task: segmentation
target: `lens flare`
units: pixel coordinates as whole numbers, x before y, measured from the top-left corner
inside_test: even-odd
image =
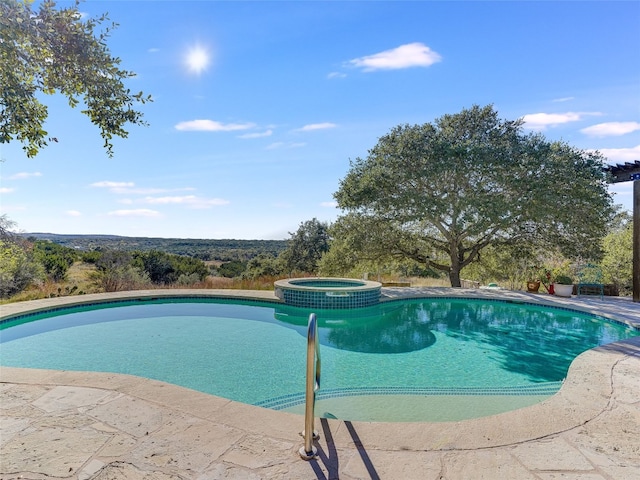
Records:
[[[207,68],[210,63],[210,56],[208,52],[203,47],[197,46],[191,49],[187,52],[186,59],[186,63],[188,67],[190,72],[197,74],[201,73]]]

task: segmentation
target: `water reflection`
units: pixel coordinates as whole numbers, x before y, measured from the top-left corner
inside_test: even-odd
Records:
[[[495,359],[507,370],[525,374],[534,381],[557,381],[565,377],[570,363],[579,354],[593,347],[632,336],[633,332],[620,326],[597,320],[590,316],[556,309],[552,310],[526,305],[473,301],[425,302],[406,305],[405,315],[423,315],[430,319],[429,324],[433,329],[464,342],[476,342],[486,344],[495,352]]]
[[[579,354],[594,347],[640,334],[636,331],[581,313],[522,304],[464,299],[415,299],[384,303],[374,307],[349,311],[331,310],[316,312],[319,323],[321,343],[336,348],[350,351],[382,354],[410,352],[427,348],[435,344],[437,335],[445,335],[464,343],[481,344],[504,369],[526,375],[533,381],[542,382],[563,380],[571,362]],[[277,319],[306,335],[308,311],[296,307],[278,308],[274,314]]]
[[[470,352],[478,349],[500,365],[503,370],[525,375],[534,382],[558,381],[563,379],[572,360],[587,349],[634,336],[640,332],[587,315],[564,310],[505,302],[465,299],[412,299],[382,303],[373,307],[349,310],[320,310],[316,312],[319,324],[319,339],[322,344],[341,350],[379,354],[395,354],[415,352],[433,347],[427,353],[440,352],[453,362],[460,362],[456,356],[459,352]],[[171,318],[172,323],[188,322],[193,317],[204,317],[214,323],[217,318],[247,320],[277,324],[295,330],[305,338],[309,309],[232,299],[198,299],[180,298],[154,301],[131,301],[80,307],[28,316],[4,323],[0,329],[0,343],[51,331],[92,324],[140,319]]]
[[[318,310],[316,314],[318,322],[320,343],[334,348],[356,352],[385,354],[404,353],[423,349],[435,344],[436,338],[428,323],[422,318],[414,316],[403,316],[399,318],[394,314],[399,306],[378,306],[352,310]],[[307,310],[294,307],[277,307],[275,313],[275,317],[284,323],[293,326],[302,335],[306,335],[306,328],[309,314]]]

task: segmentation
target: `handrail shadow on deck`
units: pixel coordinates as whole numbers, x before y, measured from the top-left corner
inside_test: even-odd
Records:
[[[327,453],[316,441],[317,453],[316,461],[309,462],[318,480],[335,480],[339,479],[339,459],[329,424],[326,418],[320,418],[325,441],[327,446]],[[349,421],[343,421],[351,436],[355,446],[371,479],[372,480],[381,480],[364,446],[361,441],[353,424]],[[324,474],[318,462],[322,462],[327,471],[328,477]]]

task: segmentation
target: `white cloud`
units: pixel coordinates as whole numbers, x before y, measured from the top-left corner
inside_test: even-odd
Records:
[[[558,98],[551,101],[555,102],[565,102],[569,101],[574,100],[575,97],[561,97],[563,98]]]
[[[95,182],[90,185],[91,187],[104,188],[108,188],[112,189],[117,188],[130,188],[136,185],[132,182],[123,182],[103,181]]]
[[[122,194],[141,195],[152,195],[174,191],[192,191],[196,189],[189,187],[174,189],[153,188],[147,187],[149,188],[115,188],[111,190],[114,193]]]
[[[617,163],[632,162],[640,159],[640,145],[629,148],[622,148],[600,149],[598,151],[607,158],[609,163]]]
[[[581,129],[580,131],[586,135],[599,137],[612,136],[618,136],[640,130],[640,123],[636,122],[608,122],[606,123],[602,123]]]
[[[371,55],[357,58],[349,61],[348,64],[362,69],[367,72],[378,70],[386,70],[401,69],[415,67],[427,67],[442,60],[442,57],[424,44],[416,42],[399,46],[399,47]]]
[[[346,78],[347,76],[346,74],[339,72],[330,72],[327,76],[328,79],[341,78]]]
[[[2,187],[0,187],[0,194],[6,194],[14,192],[15,190],[14,188]]]
[[[19,180],[26,179],[34,177],[41,177],[43,173],[37,172],[20,172],[7,177],[8,180]]]
[[[285,145],[284,142],[276,142],[272,143],[266,147],[265,148],[269,150],[274,149],[280,148],[284,146]]]
[[[158,48],[152,47],[147,50],[149,54],[150,53],[156,53],[160,51],[160,49]]]
[[[270,129],[263,132],[250,133],[239,135],[238,138],[247,139],[257,138],[268,137],[272,135],[273,131]]]
[[[192,187],[187,187],[171,189],[160,188],[142,187],[135,188],[135,182],[123,182],[101,181],[100,182],[96,182],[90,185],[91,187],[108,188],[111,193],[119,194],[140,195],[151,195],[170,192],[181,191],[193,191],[196,189]],[[128,201],[125,200],[120,203],[125,203]]]
[[[621,202],[630,201],[632,200],[633,190],[633,182],[624,182],[609,184],[608,187],[609,192],[613,193],[616,200],[620,200]]]
[[[301,142],[293,142],[289,143],[281,142],[275,142],[265,147],[265,149],[270,150],[284,148],[290,149],[294,148],[298,148],[305,147],[307,143]]]
[[[338,203],[335,201],[329,201],[325,202],[321,202],[320,205],[321,207],[336,208],[338,207]]]
[[[241,123],[243,124],[235,123],[225,124],[213,120],[201,119],[188,121],[178,123],[175,128],[180,131],[208,131],[212,132],[225,131],[230,131],[247,130],[256,126],[252,123]]]
[[[209,208],[216,206],[226,205],[230,203],[230,201],[218,198],[204,198],[191,195],[185,196],[176,196],[154,197],[146,197],[143,201],[143,203],[158,205],[167,205],[171,204],[176,205],[185,205],[189,207],[198,209]]]
[[[134,209],[132,210],[119,210],[108,212],[108,216],[127,217],[149,217],[154,218],[161,217],[160,213],[156,211],[148,209]]]
[[[318,130],[329,129],[337,127],[337,125],[333,123],[327,122],[322,123],[310,124],[309,124],[295,130],[296,131],[313,131]]]
[[[587,115],[600,115],[598,113],[565,112],[567,113],[537,113],[524,115],[523,119],[525,123],[524,127],[535,130],[543,130],[550,126],[555,126],[567,123],[578,121],[582,119]]]
[[[82,216],[81,212],[80,212],[76,210],[69,210],[65,212],[67,216],[75,217],[79,217]]]

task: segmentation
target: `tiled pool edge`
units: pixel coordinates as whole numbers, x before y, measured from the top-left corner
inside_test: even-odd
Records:
[[[412,298],[473,299],[545,306],[591,314],[619,324],[640,330],[640,304],[637,304],[637,319],[620,313],[608,311],[611,307],[604,302],[582,303],[577,297],[567,298],[505,290],[486,290],[437,287],[383,287],[380,302],[383,303]],[[284,304],[283,300],[277,298],[273,290],[196,289],[159,289],[157,290],[143,290],[55,297],[0,305],[0,323],[30,313],[35,314],[57,309],[92,304],[106,304],[129,300],[147,300],[159,298],[176,297],[241,299],[247,301],[255,301]]]
[[[195,289],[168,289],[166,290],[141,290],[105,293],[68,296],[48,298],[0,305],[0,322],[31,313],[36,314],[59,309],[80,306],[116,303],[131,300],[149,300],[175,297],[239,299],[251,301],[261,301],[282,304],[282,301],[276,298],[273,291],[219,289],[215,290]]]
[[[493,416],[458,422],[432,423],[377,423],[353,422],[362,441],[372,448],[391,450],[438,451],[488,448],[525,442],[550,436],[582,425],[595,418],[607,408],[611,399],[613,370],[618,362],[632,356],[640,361],[640,336],[630,340],[593,349],[577,357],[572,364],[565,383],[558,394],[537,405]],[[125,375],[84,372],[45,371],[4,367],[0,371],[0,382],[36,385],[71,385],[109,390],[136,397],[152,404],[160,404],[179,411],[259,435],[292,441],[302,427],[302,417],[243,404],[164,383]],[[160,290],[100,295],[94,298],[67,297],[38,301],[38,308],[45,309],[100,300],[169,296],[219,296],[274,301],[273,292],[240,291]],[[353,439],[341,420],[327,420],[333,434],[333,441],[337,446],[348,448],[353,445]],[[23,302],[22,311],[33,310],[33,302]],[[456,297],[473,295],[455,290]],[[2,305],[2,316],[8,315],[4,308],[11,305]],[[416,293],[420,296],[427,296],[424,289]]]

